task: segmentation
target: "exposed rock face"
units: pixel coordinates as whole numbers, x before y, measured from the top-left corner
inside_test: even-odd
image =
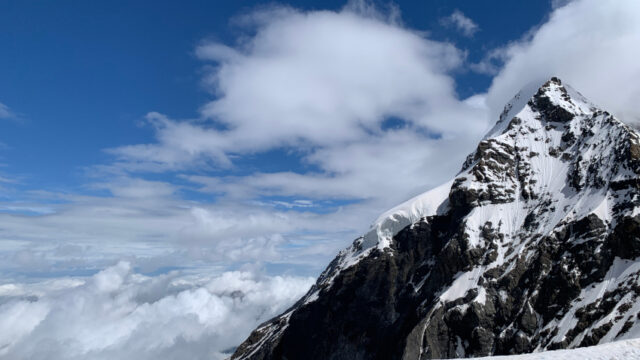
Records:
[[[337,256],[306,296],[282,315],[260,326],[237,350],[232,359],[430,359],[518,353],[585,346],[640,335],[640,250],[640,141],[637,133],[594,105],[554,77],[532,94],[519,94],[506,107],[498,122],[467,159],[454,180],[385,214],[370,231]]]

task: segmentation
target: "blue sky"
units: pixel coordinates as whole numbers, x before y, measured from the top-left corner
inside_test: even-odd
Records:
[[[471,1],[294,1],[275,3],[244,1],[6,1],[0,2],[0,359],[173,359],[221,359],[259,323],[283,311],[304,294],[331,259],[372,224],[386,210],[451,178],[515,93],[528,84],[557,76],[631,126],[640,125],[640,47],[640,2],[633,0]]]
[[[194,48],[202,41],[210,39],[233,45],[237,32],[231,20],[266,3],[251,1],[229,2],[190,1],[179,4],[166,1],[154,2],[152,7],[146,1],[83,2],[5,1],[0,6],[0,43],[4,56],[0,57],[0,100],[16,113],[19,120],[1,123],[4,143],[9,147],[2,154],[7,173],[20,176],[25,185],[48,189],[75,190],[85,181],[82,168],[109,161],[102,149],[128,144],[152,141],[151,132],[139,123],[148,111],[158,111],[176,118],[197,118],[199,107],[212,97],[201,84],[203,63],[194,56]],[[479,61],[488,50],[517,39],[533,26],[542,22],[550,9],[550,3],[499,1],[484,3],[472,1],[410,1],[397,3],[407,27],[429,32],[433,39],[451,41],[467,52],[470,61]],[[487,90],[491,76],[459,70],[455,75],[458,93],[463,97]],[[450,27],[443,27],[440,20],[457,9],[471,17],[481,29],[470,39]],[[325,9],[338,10],[344,6],[343,1],[293,1],[286,4],[301,10]],[[298,166],[287,159],[276,158],[283,168]]]
[[[258,202],[263,210],[318,214],[334,214],[362,201],[372,203],[357,223],[323,235],[328,244],[313,260],[313,266],[283,265],[284,258],[264,266],[315,275],[328,259],[371,221],[376,213],[398,201],[432,186],[435,180],[411,183],[409,189],[398,189],[388,200],[376,202],[375,189],[360,193],[343,189],[333,193],[307,189],[306,193],[285,190],[257,191],[247,196],[229,195],[228,191],[211,185],[212,181],[224,182],[227,186],[255,174],[310,174],[340,180],[340,170],[325,167],[311,155],[323,148],[323,142],[291,145],[280,143],[232,155],[232,165],[201,159],[197,166],[131,170],[113,165],[117,160],[110,150],[137,144],[151,144],[157,141],[152,122],[145,120],[150,112],[158,112],[169,118],[190,121],[203,118],[202,109],[208,102],[225,96],[205,82],[207,75],[220,63],[197,56],[198,48],[213,43],[235,47],[259,30],[255,25],[243,26],[241,19],[247,15],[285,8],[302,13],[322,11],[344,12],[345,2],[292,1],[287,3],[191,1],[179,4],[172,2],[81,2],[7,1],[0,5],[0,43],[4,56],[0,56],[0,102],[11,112],[1,123],[0,173],[5,180],[0,189],[5,216],[24,221],[24,225],[71,211],[80,202],[92,208],[105,201],[119,201],[116,187],[135,182],[151,181],[153,186],[164,188],[173,205],[194,202],[215,208],[219,201],[237,201],[249,206]],[[491,3],[432,1],[391,3],[350,3],[352,7],[368,7],[389,20],[395,15],[398,27],[456,48],[458,61],[480,63],[490,50],[520,38],[528,30],[544,21],[552,7],[548,2],[516,3],[505,1]],[[13,243],[13,229],[5,229],[8,247],[4,256],[14,259],[19,251],[38,252],[49,265],[32,269],[29,261],[9,267],[7,274],[29,278],[59,274],[84,274],[94,272],[121,257],[151,257],[158,242],[167,250],[161,235],[141,233],[140,237],[154,237],[153,243],[143,239],[145,254],[131,253],[130,247],[118,245],[107,253],[94,245],[95,239],[85,240],[73,223],[65,227],[78,240],[71,240],[45,225],[38,240],[19,234],[19,243]],[[462,99],[487,90],[493,74],[474,71],[456,65],[447,73],[454,81],[455,97]],[[97,263],[78,258],[71,261],[51,258],[51,249],[43,245],[76,246],[78,241],[96,253],[90,257],[101,259]],[[161,262],[159,268],[202,266],[203,260],[186,255]],[[284,249],[301,247],[295,233],[322,233],[322,225],[294,230],[279,246]],[[400,116],[382,115],[380,129],[400,129],[408,125]],[[456,12],[468,18],[474,28],[468,33],[449,19]],[[413,128],[428,138],[438,139],[441,135],[437,129]],[[238,259],[221,263],[226,267],[242,266],[245,262]],[[219,127],[221,123],[201,121],[199,125]],[[147,208],[139,215],[152,216]],[[97,228],[114,224],[98,222]],[[190,244],[186,253],[195,251]],[[159,271],[151,265],[147,271]]]

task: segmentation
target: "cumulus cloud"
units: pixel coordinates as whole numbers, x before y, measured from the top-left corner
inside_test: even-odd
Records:
[[[609,110],[628,123],[640,124],[640,110],[637,105],[637,101],[640,97],[640,84],[633,80],[640,78],[640,64],[637,60],[640,55],[640,49],[637,45],[640,41],[640,3],[633,0],[609,1],[582,0],[570,2],[552,12],[548,21],[536,29],[523,39],[507,46],[502,51],[505,55],[505,65],[493,81],[487,100],[493,115],[497,114],[506,101],[525,84],[555,75],[569,83],[599,105]]]
[[[471,19],[459,10],[456,9],[451,15],[445,17],[440,20],[441,24],[448,27],[453,27],[457,30],[463,35],[467,37],[472,37],[476,32],[480,30],[479,26]]]
[[[329,145],[351,141],[363,137],[367,131],[377,131],[385,116],[398,116],[417,123],[428,118],[440,101],[453,102],[453,81],[442,73],[460,63],[460,53],[452,46],[430,41],[402,28],[347,12],[319,12],[307,14],[290,13],[259,28],[257,37],[238,51],[234,61],[229,62],[210,51],[210,47],[219,48],[219,44],[201,45],[198,50],[201,58],[224,63],[210,75],[209,81],[222,96],[204,107],[204,115],[222,122],[231,129],[231,134],[238,134],[248,141],[232,146],[258,149],[284,143],[301,141],[319,145]],[[433,121],[432,126],[440,128],[451,124],[438,124]]]
[[[185,359],[222,359],[228,351],[244,339],[255,326],[283,311],[306,292],[313,283],[313,278],[282,276],[260,276],[244,271],[227,272],[207,278],[170,273],[153,277],[144,276],[133,271],[130,263],[121,262],[88,278],[67,278],[32,284],[17,283],[0,285],[0,359]]]
[[[394,117],[403,119],[412,129],[439,134],[471,131],[484,124],[482,120],[461,119],[451,115],[465,105],[456,98],[453,79],[446,73],[462,64],[463,53],[450,44],[432,41],[395,23],[372,15],[368,7],[350,5],[340,12],[320,11],[303,13],[290,9],[271,9],[266,17],[262,11],[245,17],[242,24],[253,37],[243,37],[235,47],[217,43],[203,43],[195,50],[200,59],[214,63],[205,81],[216,98],[202,108],[202,115],[207,124],[197,121],[175,121],[154,112],[148,116],[156,131],[158,143],[128,146],[109,150],[125,164],[147,170],[154,168],[169,169],[203,163],[204,158],[221,165],[230,165],[229,155],[252,153],[280,147],[312,148],[341,146],[382,134],[385,118]]]

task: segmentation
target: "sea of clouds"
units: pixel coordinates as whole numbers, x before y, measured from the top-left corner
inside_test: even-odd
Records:
[[[286,276],[266,276],[247,271],[231,271],[209,278],[202,276],[190,276],[175,272],[154,276],[145,276],[135,272],[129,262],[120,262],[88,278],[71,277],[48,280],[35,283],[9,283],[0,286],[0,359],[223,359],[256,326],[283,311],[305,293],[313,283],[313,278]]]

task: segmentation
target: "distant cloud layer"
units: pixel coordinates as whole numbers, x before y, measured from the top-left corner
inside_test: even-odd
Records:
[[[249,272],[226,272],[212,279],[193,278],[171,274],[153,277],[146,277],[133,272],[129,263],[121,262],[85,280],[74,278],[64,278],[37,284],[7,284],[0,286],[0,359],[131,359],[135,360],[154,359],[222,359],[229,355],[222,353],[231,349],[256,326],[283,311],[303,294],[314,283],[312,278],[257,276]]]

